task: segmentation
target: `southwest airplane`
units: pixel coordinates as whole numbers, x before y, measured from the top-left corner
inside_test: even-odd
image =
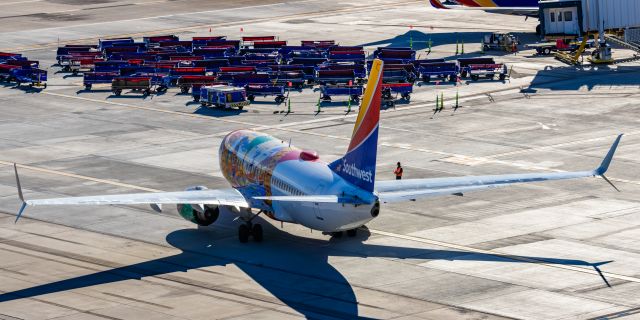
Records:
[[[251,221],[261,213],[277,221],[295,223],[339,237],[345,230],[349,236],[354,236],[357,229],[379,215],[380,204],[445,195],[461,195],[466,192],[481,190],[518,183],[600,176],[612,184],[604,175],[608,168],[622,135],[618,136],[599,167],[594,170],[587,171],[552,173],[538,173],[381,181],[375,181],[376,161],[381,100],[381,92],[383,61],[374,60],[366,89],[346,154],[341,158],[328,164],[320,160],[316,152],[295,148],[281,140],[262,133],[245,130],[233,131],[224,138],[219,149],[220,169],[233,188],[209,190],[204,187],[193,187],[181,192],[144,193],[30,200],[24,200],[16,165],[14,165],[19,198],[23,203],[16,217],[16,223],[27,206],[54,205],[75,205],[148,204],[156,211],[161,211],[162,204],[176,204],[182,217],[202,226],[210,225],[218,219],[220,207],[230,208],[243,222],[238,229],[239,240],[246,243],[251,236],[256,241],[261,241],[263,237],[262,226]]]
[[[529,16],[534,17],[538,16],[539,7],[538,0],[454,0],[466,9],[475,9],[489,12],[498,13]],[[447,6],[440,0],[429,0],[430,4],[437,9],[452,9],[456,7]]]

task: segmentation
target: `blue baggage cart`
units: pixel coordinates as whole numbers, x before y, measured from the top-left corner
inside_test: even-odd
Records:
[[[274,85],[261,83],[257,84],[251,83],[245,86],[247,97],[249,101],[253,102],[256,96],[260,96],[264,97],[271,96],[275,96],[275,103],[279,104],[285,101],[285,87],[282,85]]]
[[[413,83],[382,83],[382,97],[383,103],[390,107],[394,106],[398,95],[400,95],[402,99],[408,102],[413,91]]]
[[[419,65],[418,70],[419,75],[423,82],[429,82],[433,78],[448,79],[453,82],[457,81],[460,69],[458,64],[454,62],[437,62],[433,63],[425,63]]]
[[[350,100],[357,104],[359,101],[363,93],[363,87],[360,85],[323,85],[320,87],[321,95],[321,99],[324,101],[331,101],[333,96],[348,96]]]
[[[19,85],[23,83],[29,83],[29,86],[41,86],[45,88],[47,87],[46,80],[47,82],[47,71],[45,70],[34,68],[17,68],[12,70],[11,70],[14,81]]]
[[[94,84],[111,84],[114,78],[115,78],[120,74],[117,72],[87,72],[83,74],[83,85],[85,86],[85,90],[91,90]]]

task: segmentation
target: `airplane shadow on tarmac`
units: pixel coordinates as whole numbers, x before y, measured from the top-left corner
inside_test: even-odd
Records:
[[[198,229],[184,229],[171,232],[166,238],[167,243],[183,252],[178,254],[149,261],[129,265],[24,289],[0,294],[0,303],[15,300],[127,280],[140,280],[145,277],[156,276],[166,280],[193,284],[193,275],[188,279],[179,273],[191,270],[233,264],[272,295],[244,291],[212,283],[200,284],[203,288],[251,299],[259,299],[263,304],[273,303],[275,309],[282,303],[308,318],[327,318],[348,319],[359,318],[358,300],[351,285],[343,275],[329,263],[329,257],[370,257],[404,259],[485,261],[512,263],[524,263],[526,259],[543,261],[548,264],[590,266],[599,271],[598,266],[609,262],[593,263],[579,260],[537,257],[508,257],[453,250],[440,250],[370,244],[365,243],[370,234],[366,227],[361,228],[355,238],[323,240],[300,237],[279,229],[268,223],[263,223],[266,234],[264,243],[240,244],[234,236],[212,241],[215,226]],[[222,213],[220,220],[223,225],[234,226],[231,215]],[[201,272],[213,272],[208,269]]]

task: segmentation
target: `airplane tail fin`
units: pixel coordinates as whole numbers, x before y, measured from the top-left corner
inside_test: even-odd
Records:
[[[359,110],[354,127],[351,140],[346,154],[342,158],[337,160],[329,165],[332,170],[349,182],[367,191],[373,192],[374,188],[376,165],[379,120],[380,116],[383,62],[379,59],[375,59],[372,65],[367,85]]]

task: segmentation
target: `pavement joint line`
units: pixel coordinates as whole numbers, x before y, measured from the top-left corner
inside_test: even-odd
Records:
[[[555,149],[559,147],[570,146],[591,142],[602,141],[611,137],[613,142],[613,138],[618,135],[612,135],[610,136],[604,136],[593,138],[572,141],[568,142],[545,146],[533,147],[525,149],[508,152],[491,155],[485,157],[490,158],[496,158],[506,156],[536,151],[540,151],[549,150]],[[631,131],[633,132],[624,133],[624,136],[632,136],[640,134],[640,131]]]
[[[551,267],[563,269],[596,275],[600,275],[596,270],[570,265],[555,264],[547,262],[541,259],[537,259],[511,254],[501,253],[497,251],[479,249],[467,246],[461,245],[408,235],[404,235],[373,229],[369,229],[371,233],[406,240],[445,247],[458,250],[465,251],[469,253],[485,254],[509,259],[519,261]],[[631,282],[640,283],[640,278],[602,271],[603,275],[608,278],[612,278]]]
[[[103,37],[137,37],[144,36],[150,33],[159,34],[167,32],[181,32],[210,27],[214,28],[273,21],[278,21],[288,19],[305,17],[324,16],[328,14],[336,14],[349,13],[353,11],[366,12],[383,10],[388,7],[400,6],[412,3],[421,3],[423,1],[413,0],[393,3],[379,4],[374,7],[368,6],[358,6],[350,8],[326,10],[293,14],[264,18],[250,19],[228,22],[223,22],[215,24],[198,24],[185,27],[171,28],[133,33],[101,35],[94,37],[44,43],[21,47],[1,48],[0,51],[29,51],[43,49],[61,45],[97,40]],[[119,20],[118,22],[146,20],[168,17],[187,15],[200,14],[208,12],[214,12],[246,9],[246,7],[239,7],[220,10],[209,10],[198,12],[191,12],[180,14],[168,15],[131,19]],[[42,31],[45,30],[78,27],[101,24],[112,23],[110,21],[80,25],[76,25],[65,27],[59,27],[39,29],[34,29]],[[258,6],[269,6],[287,4],[287,1],[273,4]]]

